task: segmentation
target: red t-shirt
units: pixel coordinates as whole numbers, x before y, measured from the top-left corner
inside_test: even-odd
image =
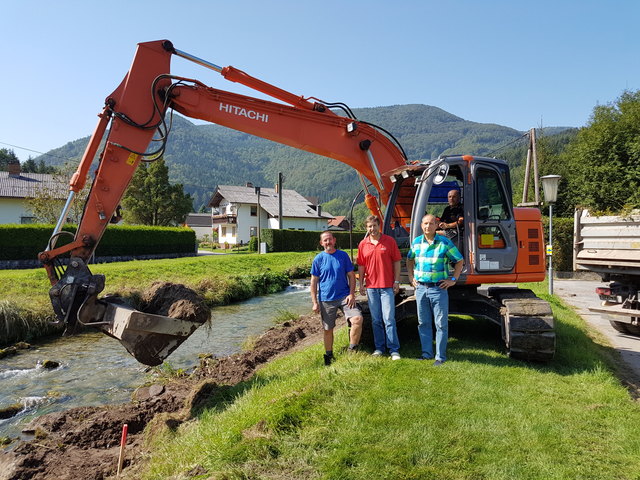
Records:
[[[366,273],[366,279],[365,284],[367,288],[392,288],[395,280],[393,266],[394,262],[401,261],[401,255],[397,244],[393,238],[382,233],[379,240],[375,245],[371,242],[369,237],[364,238],[359,244],[358,249],[357,264],[364,268],[359,273]]]

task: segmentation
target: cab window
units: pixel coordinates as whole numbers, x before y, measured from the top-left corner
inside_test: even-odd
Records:
[[[479,168],[477,172],[477,216],[479,220],[507,220],[511,218],[510,211],[505,193],[499,175],[495,170],[486,168]]]

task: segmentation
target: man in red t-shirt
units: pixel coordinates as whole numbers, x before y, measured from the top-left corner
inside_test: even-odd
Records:
[[[401,264],[401,255],[395,240],[391,237],[381,233],[379,218],[371,214],[366,221],[368,235],[359,243],[357,261],[359,268],[360,293],[364,294],[366,290],[369,308],[371,314],[375,348],[373,355],[380,356],[388,350],[392,360],[400,360],[399,343],[395,319],[395,295],[399,290],[399,283]]]

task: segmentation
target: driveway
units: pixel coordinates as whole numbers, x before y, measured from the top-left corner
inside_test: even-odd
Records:
[[[594,291],[596,287],[605,285],[603,281],[595,280],[571,279],[554,279],[554,293],[568,304],[592,327],[603,335],[620,355],[622,360],[633,371],[635,379],[629,380],[637,385],[640,378],[640,337],[621,333],[612,328],[608,320],[614,320],[622,318],[588,311],[589,306],[600,306],[601,301]]]

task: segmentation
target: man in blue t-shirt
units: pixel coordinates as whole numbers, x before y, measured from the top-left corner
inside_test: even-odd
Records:
[[[338,310],[342,311],[351,328],[349,351],[356,351],[360,339],[362,328],[362,314],[355,301],[355,294],[356,280],[353,265],[346,252],[336,249],[336,239],[330,231],[324,231],[320,237],[320,245],[325,249],[314,258],[311,270],[311,283],[310,287],[313,311],[321,314],[324,332],[324,344],[325,348],[324,365],[330,365],[334,358],[333,353],[334,329]]]

